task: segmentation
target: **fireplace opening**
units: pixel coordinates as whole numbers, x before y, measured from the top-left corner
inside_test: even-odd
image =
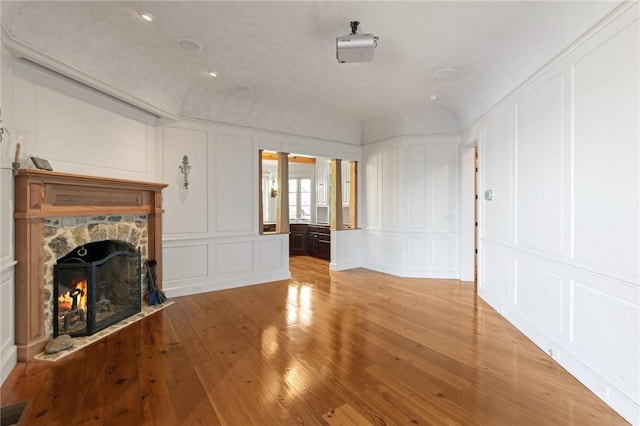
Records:
[[[85,244],[76,248],[63,257],[59,258],[54,266],[54,337],[64,333],[73,337],[91,335],[101,330],[141,311],[141,252],[127,242],[116,240],[105,240]]]

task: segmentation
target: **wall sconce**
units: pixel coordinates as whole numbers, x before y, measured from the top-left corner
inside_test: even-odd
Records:
[[[191,167],[189,164],[188,156],[184,155],[182,160],[182,164],[180,166],[179,164],[179,169],[182,174],[182,176],[179,180],[179,181],[183,186],[184,190],[188,190],[188,187],[189,183],[188,178]]]
[[[3,139],[3,135],[4,135],[6,130],[5,127],[0,127],[0,143],[1,143]],[[0,126],[2,123],[2,119],[0,118]],[[0,116],[1,118],[1,108],[0,110]]]
[[[277,192],[276,183],[274,179],[272,179],[270,191],[270,197],[274,198],[277,197]]]

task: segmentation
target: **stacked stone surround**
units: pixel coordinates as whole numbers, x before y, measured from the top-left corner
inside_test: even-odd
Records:
[[[128,242],[140,250],[143,260],[147,258],[147,250],[148,232],[146,215],[115,215],[111,216],[76,217],[70,218],[47,218],[43,220],[44,234],[43,244],[44,290],[44,330],[47,337],[53,337],[53,267],[58,259],[62,257],[75,248],[87,243],[111,239]],[[146,289],[146,280],[143,279],[141,292],[144,296]]]

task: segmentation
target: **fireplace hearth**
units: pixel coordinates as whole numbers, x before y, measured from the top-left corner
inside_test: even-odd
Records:
[[[54,337],[64,333],[74,337],[91,335],[141,311],[141,253],[131,244],[124,241],[112,240],[102,240],[81,245],[59,259],[54,266],[54,308],[53,323]]]

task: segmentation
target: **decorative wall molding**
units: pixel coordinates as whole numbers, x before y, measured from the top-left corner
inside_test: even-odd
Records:
[[[487,189],[494,189],[494,200],[479,199],[480,233],[479,295],[504,316],[543,350],[631,423],[640,424],[640,274],[638,268],[640,229],[637,219],[640,209],[638,125],[640,82],[639,52],[640,24],[637,2],[625,4],[492,110],[466,134],[465,138],[480,137],[480,195]]]

